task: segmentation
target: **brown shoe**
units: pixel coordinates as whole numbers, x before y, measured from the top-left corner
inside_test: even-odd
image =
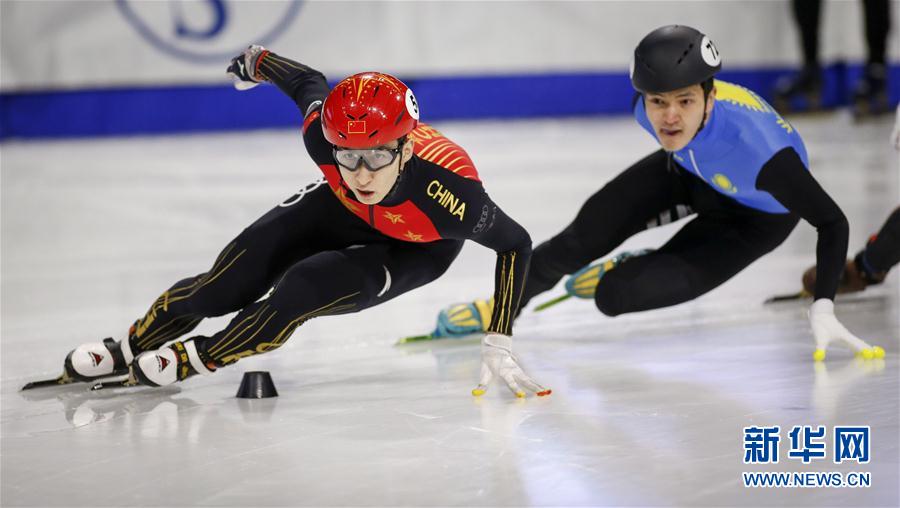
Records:
[[[858,292],[863,290],[870,285],[874,285],[879,284],[885,280],[886,273],[881,273],[871,274],[860,268],[857,255],[857,259],[848,259],[841,276],[837,290],[837,294],[842,294]],[[803,289],[811,294],[815,294],[816,280],[816,266],[812,266],[805,271],[802,278]]]

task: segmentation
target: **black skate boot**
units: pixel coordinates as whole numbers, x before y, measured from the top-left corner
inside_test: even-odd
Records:
[[[865,260],[865,249],[858,252],[854,259],[848,259],[840,278],[837,290],[837,294],[843,294],[859,292],[864,290],[869,286],[877,285],[883,283],[887,275],[887,272],[878,272],[870,269]],[[816,282],[816,266],[812,266],[805,271],[802,278],[802,283],[805,291],[811,295],[815,294]]]
[[[774,97],[773,104],[776,110],[782,113],[792,112],[792,104],[795,98],[801,97],[807,102],[807,111],[819,111],[822,106],[822,75],[821,68],[817,65],[806,65],[797,73],[790,76],[784,76],[777,81],[774,90]]]
[[[861,119],[882,114],[889,112],[886,80],[887,76],[885,64],[871,63],[866,66],[863,75],[854,88],[853,93],[853,114],[856,119]]]

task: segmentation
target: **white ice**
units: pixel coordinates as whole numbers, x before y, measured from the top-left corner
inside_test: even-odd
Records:
[[[607,319],[588,301],[569,301],[538,315],[526,312],[516,325],[515,348],[530,374],[554,391],[550,398],[518,400],[497,384],[480,400],[469,393],[477,381],[480,348],[475,340],[445,341],[394,348],[397,337],[430,331],[440,306],[492,293],[494,254],[475,244],[468,245],[450,271],[438,282],[356,315],[321,318],[303,325],[283,348],[172,388],[88,392],[84,385],[18,392],[25,382],[58,374],[65,354],[80,342],[123,333],[161,291],[180,278],[207,270],[221,247],[253,220],[318,175],[295,129],[282,131],[2,144],[2,500],[3,506],[312,506],[783,505],[898,506],[900,301],[896,269],[884,284],[838,302],[836,314],[853,332],[888,351],[885,360],[855,360],[849,349],[835,344],[822,364],[812,362],[813,341],[806,318],[807,302],[762,306],[767,295],[798,290],[801,272],[815,261],[815,230],[803,222],[783,245],[721,287],[690,304]],[[469,150],[492,197],[540,243],[568,223],[584,200],[617,173],[656,147],[631,118],[446,124],[436,126]],[[845,113],[792,119],[807,142],[814,174],[851,219],[850,254],[855,253],[900,201],[898,155],[887,142],[891,118],[855,125]],[[870,425],[873,458],[869,464],[832,463],[831,457],[808,464],[788,458],[788,429],[795,425]],[[871,472],[870,488],[747,489],[741,486],[742,471],[814,471]],[[743,427],[781,425],[781,461],[770,465],[744,465]],[[243,371],[269,370],[281,395],[274,399],[247,401],[234,398]],[[681,225],[675,224],[636,236],[621,249],[658,246]],[[223,317],[203,323],[197,332],[213,332],[227,322]],[[559,293],[536,297],[537,304]]]

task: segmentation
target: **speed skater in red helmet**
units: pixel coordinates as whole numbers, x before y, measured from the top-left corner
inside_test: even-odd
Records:
[[[474,164],[464,149],[435,129],[419,121],[419,106],[412,91],[399,78],[371,71],[346,78],[330,90],[321,72],[255,45],[233,59],[227,71],[241,91],[265,82],[272,83],[296,103],[303,115],[303,140],[308,152],[325,177],[286,198],[244,230],[225,247],[208,271],[176,282],[157,299],[120,342],[110,339],[81,345],[66,357],[64,380],[92,380],[116,374],[129,374],[127,383],[163,386],[235,363],[246,357],[272,351],[284,344],[301,324],[315,317],[356,312],[383,303],[436,279],[447,270],[467,239],[496,251],[494,310],[482,339],[481,374],[474,395],[482,395],[494,377],[499,377],[518,398],[532,392],[543,397],[551,392],[526,375],[512,353],[512,321],[522,296],[532,249],[529,234],[487,195]],[[209,336],[188,335],[203,318],[238,312],[225,328]]]

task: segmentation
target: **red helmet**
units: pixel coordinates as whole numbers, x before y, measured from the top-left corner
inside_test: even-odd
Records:
[[[375,147],[405,136],[417,126],[419,115],[418,104],[411,90],[400,80],[390,75],[376,72],[367,72],[354,75],[344,79],[333,88],[323,104],[321,116],[324,136],[332,144],[342,147],[355,149]]]

